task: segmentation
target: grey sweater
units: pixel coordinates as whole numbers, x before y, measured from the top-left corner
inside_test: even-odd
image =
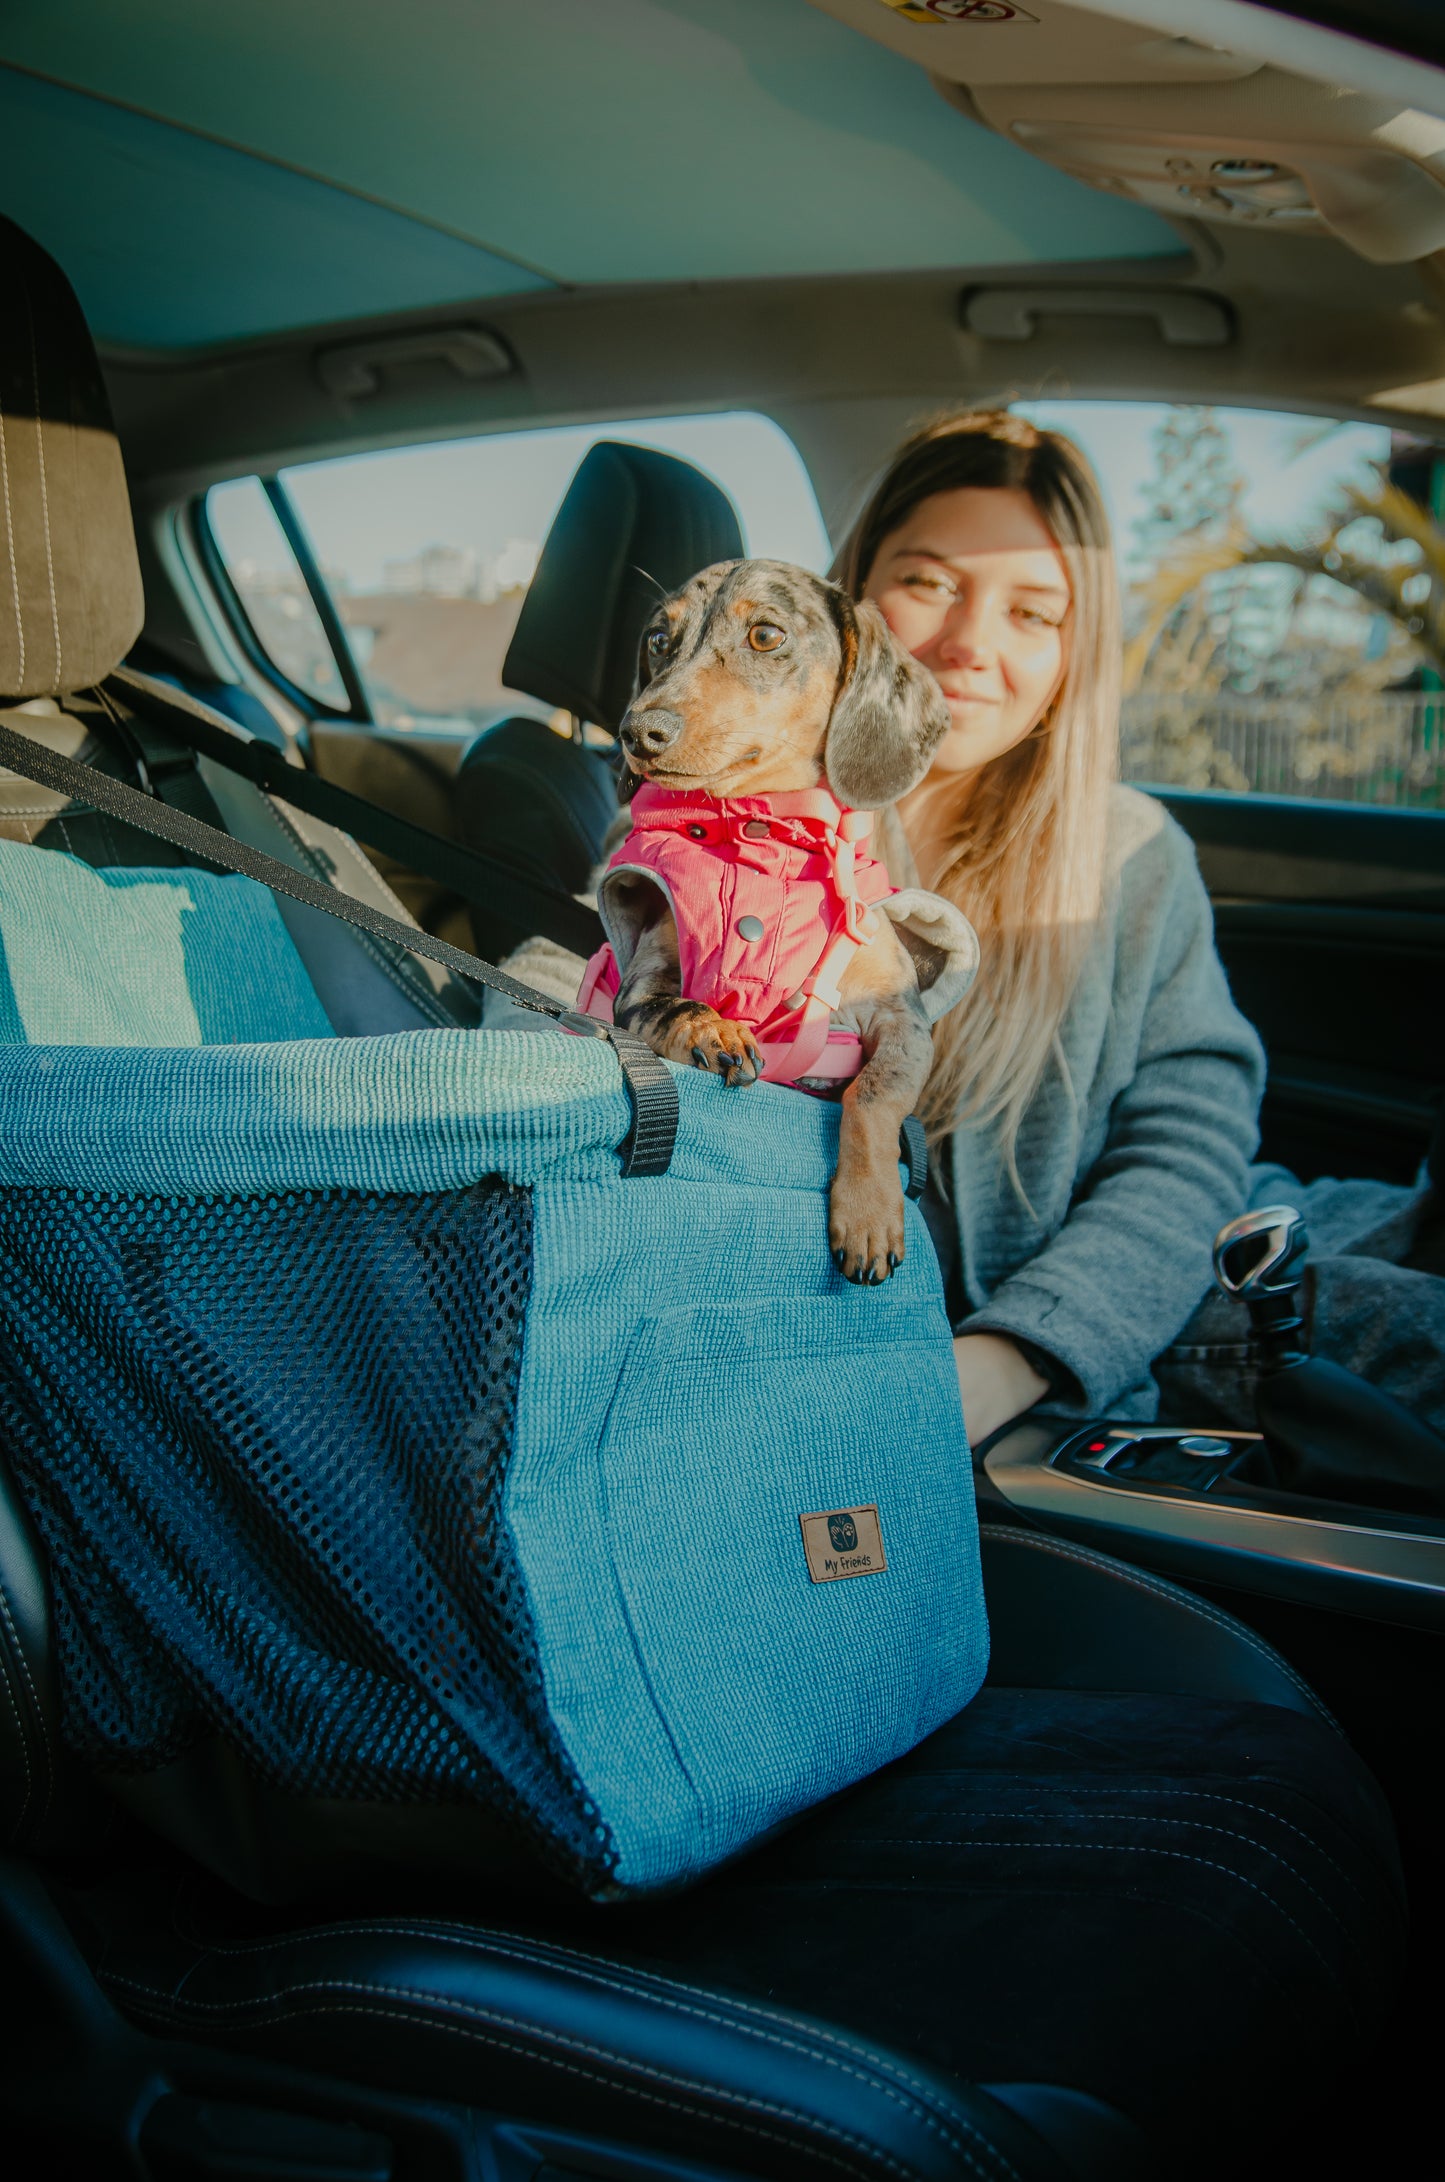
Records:
[[[1211,1283],[1211,1244],[1218,1227],[1246,1207],[1265,1063],[1260,1042],[1232,1003],[1214,944],[1210,905],[1187,837],[1155,799],[1119,786],[1111,804],[1106,918],[1060,1031],[1073,1094],[1056,1066],[1048,1072],[1024,1120],[1015,1155],[1030,1206],[1023,1205],[1007,1174],[996,1131],[960,1126],[951,1137],[950,1187],[970,1331],[994,1330],[1025,1342],[1054,1367],[1055,1389],[1043,1407],[1147,1420],[1158,1410],[1149,1364],[1176,1336]],[[503,966],[568,1003],[575,997],[581,960],[543,940],[532,940]],[[877,839],[895,885],[920,883],[900,827],[891,811],[880,822]],[[536,1021],[488,992],[485,1023],[533,1029]]]
[[[1211,1283],[1211,1244],[1218,1227],[1245,1208],[1265,1070],[1261,1042],[1232,1002],[1214,943],[1210,905],[1188,837],[1154,798],[1120,786],[1110,809],[1110,876],[1103,924],[1059,1034],[1073,1093],[1057,1066],[1050,1068],[1025,1117],[1015,1152],[1029,1207],[1008,1178],[996,1129],[959,1126],[951,1140],[950,1190],[957,1224],[962,1285],[970,1310],[958,1329],[1017,1337],[1059,1368],[1047,1407],[1146,1420],[1158,1410],[1150,1361],[1174,1339]]]

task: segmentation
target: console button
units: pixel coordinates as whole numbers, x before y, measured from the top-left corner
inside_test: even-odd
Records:
[[[1234,1452],[1233,1442],[1209,1435],[1187,1435],[1179,1438],[1176,1444],[1182,1453],[1199,1458],[1218,1458],[1226,1456]]]
[[[1106,1472],[1128,1451],[1135,1447],[1136,1442],[1127,1435],[1112,1433],[1105,1436],[1091,1437],[1083,1447],[1075,1446],[1069,1450],[1069,1457],[1076,1465]]]

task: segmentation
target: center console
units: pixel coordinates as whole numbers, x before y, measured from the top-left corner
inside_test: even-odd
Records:
[[[1081,1427],[1029,1416],[1003,1429],[977,1451],[979,1507],[1069,1532],[1122,1558],[1211,1584],[1392,1622],[1445,1630],[1445,1441],[1385,1392],[1308,1350],[1301,1283],[1308,1238],[1303,1218],[1290,1206],[1270,1206],[1243,1215],[1221,1230],[1214,1245],[1215,1280],[1223,1294],[1245,1306],[1249,1322],[1256,1431],[1157,1426],[1103,1420]]]
[[[1445,1519],[1280,1491],[1250,1475],[1267,1472],[1261,1433],[1157,1427],[1105,1420],[1085,1427],[1028,1416],[983,1444],[978,1481],[981,1512],[1021,1517],[1166,1573],[1387,1621],[1445,1630]]]

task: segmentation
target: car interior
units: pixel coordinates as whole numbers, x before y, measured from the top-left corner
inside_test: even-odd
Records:
[[[1271,429],[1293,476],[1357,450],[1398,515],[1320,682],[1285,688],[1268,634],[1222,697],[1145,679],[1126,700],[1125,769],[1193,839],[1232,991],[1269,1055],[1260,1156],[1294,1172],[1445,1185],[1445,83],[1445,28],[1430,1],[1232,0],[637,0],[181,9],[164,0],[56,0],[0,22],[0,93],[11,152],[0,202],[0,482],[14,618],[0,605],[0,727],[135,788],[369,908],[505,967],[570,1006],[567,963],[600,941],[591,879],[618,808],[618,732],[654,600],[721,558],[826,558],[909,425],[951,404],[1014,405],[1077,430],[1115,496],[1121,555],[1145,517],[1150,433]],[[503,1850],[471,1809],[289,1795],[211,1735],[149,1774],[100,1776],[69,1748],[46,1557],[0,1450],[1,2143],[14,2174],[694,2182],[845,2174],[873,2182],[1428,2171],[1445,1908],[1436,1843],[1445,1674],[1445,1473],[1429,1426],[1299,1345],[1305,1223],[1287,1206],[1219,1241],[1219,1282],[1247,1306],[1263,1367],[1255,1430],[1031,1413],[974,1449],[992,1663],[976,1703],[913,1753],[686,1891],[621,1906],[579,1903]],[[323,1013],[341,1037],[463,1029],[504,1036],[516,1011],[435,960],[277,894],[280,912]],[[14,770],[0,774],[0,836],[106,869],[187,862],[187,853]],[[1328,605],[1354,546],[1338,524],[1319,549]],[[1256,725],[1271,705],[1303,757],[1266,761]],[[1217,507],[1249,510],[1245,452]],[[472,531],[449,511],[493,493]]]

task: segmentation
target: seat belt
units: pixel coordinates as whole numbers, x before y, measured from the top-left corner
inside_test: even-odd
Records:
[[[624,1178],[659,1176],[668,1170],[679,1120],[678,1093],[667,1065],[640,1039],[540,993],[478,957],[388,915],[241,842],[187,812],[57,753],[0,723],[0,766],[168,843],[195,861],[246,877],[273,891],[442,965],[455,974],[500,993],[520,1007],[548,1018],[573,1034],[608,1040],[621,1066],[631,1110],[631,1125],[619,1151]],[[288,766],[277,752],[277,762],[289,780],[314,778]],[[425,842],[433,839],[418,829],[407,829]],[[289,797],[289,785],[276,791]]]
[[[215,719],[208,710],[181,693],[120,667],[96,689],[99,700],[122,715],[150,716],[182,746],[241,776],[257,788],[356,838],[422,876],[436,880],[470,903],[504,911],[515,921],[586,957],[596,952],[606,937],[596,911],[501,859],[484,858],[297,766],[269,743]]]

